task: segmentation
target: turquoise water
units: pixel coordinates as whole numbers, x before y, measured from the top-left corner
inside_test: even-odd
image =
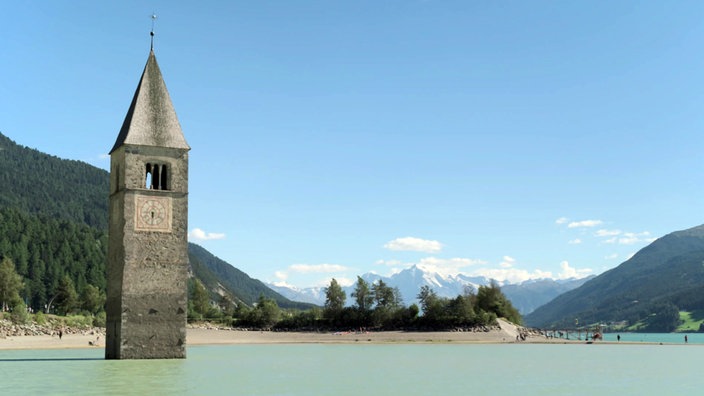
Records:
[[[618,340],[617,336],[621,335],[620,342],[637,342],[652,343],[675,344],[685,344],[685,335],[687,335],[687,344],[704,344],[704,333],[623,333],[606,333],[603,335],[604,341],[617,342]],[[585,333],[574,333],[570,332],[569,337],[570,340],[585,340]]]
[[[680,345],[490,344],[316,345],[255,345],[197,346],[188,348],[188,360],[104,361],[102,349],[0,351],[0,394],[5,395],[121,395],[144,394],[195,395],[464,395],[546,395],[699,394],[704,384],[701,373],[704,351],[700,345]]]
[[[621,335],[621,341],[634,342],[659,342],[666,343],[683,344],[685,333],[654,333],[656,334],[648,333],[608,333],[604,335],[604,341],[617,341],[617,334]],[[689,344],[704,344],[704,333],[686,333]]]

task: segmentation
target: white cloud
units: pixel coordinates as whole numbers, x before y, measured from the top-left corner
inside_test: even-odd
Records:
[[[224,233],[218,233],[206,232],[199,228],[193,228],[188,234],[189,240],[201,241],[214,240],[218,240],[226,238]]]
[[[294,264],[289,267],[290,270],[294,272],[306,274],[311,273],[326,273],[343,272],[348,270],[348,268],[344,266],[336,264]]]
[[[331,279],[335,278],[340,285],[345,286],[353,284],[356,279],[354,281],[342,276],[351,268],[337,264],[325,264],[294,264],[283,270],[278,270],[274,272],[274,277],[279,280],[272,283],[278,286],[291,286],[288,282],[289,278],[301,279],[301,276],[316,276],[313,274],[333,274],[324,277],[319,280],[314,282],[314,286],[326,287],[329,286]],[[306,278],[306,283],[310,284],[311,279]],[[296,286],[301,286],[296,281]]]
[[[501,263],[498,265],[503,268],[512,268],[516,260],[513,258],[509,256],[504,256]]]
[[[605,259],[609,260],[613,260],[618,258],[620,256],[616,253],[615,253],[605,256]]]
[[[298,288],[296,286],[289,284],[285,281],[276,281],[271,283],[275,286],[281,287],[285,287],[294,289]]]
[[[623,232],[620,230],[611,230],[601,229],[595,232],[595,236],[600,237],[611,237],[620,235]]]
[[[619,229],[610,229],[600,228],[594,232],[593,236],[597,238],[602,238],[601,243],[609,244],[628,245],[653,242],[657,238],[653,238],[650,233],[646,231],[638,233],[629,232],[625,232]],[[574,221],[567,224],[567,228],[586,228],[595,227],[603,224],[603,221],[599,220],[584,220],[582,221]],[[556,222],[559,224],[564,224],[567,218],[561,218]],[[581,243],[581,239],[575,239],[569,242],[571,244]]]
[[[397,260],[377,260],[376,263],[377,265],[390,266],[399,266],[404,265],[401,261]],[[412,264],[407,264],[409,265],[405,265],[405,266],[409,266]]]
[[[654,242],[656,238],[651,237],[649,232],[645,232],[637,233],[624,233],[622,237],[618,241],[619,244],[628,245],[644,242],[642,243],[649,243]]]
[[[645,231],[645,232],[638,233],[626,232],[603,241],[603,242],[608,244],[631,245],[641,243],[650,243],[656,240],[656,238],[653,238],[649,232]]]
[[[555,222],[556,224],[561,225],[566,223],[570,220],[568,218],[564,217],[559,217]]]
[[[580,269],[572,268],[567,261],[560,262],[561,272],[555,276],[551,271],[546,271],[539,269],[527,270],[503,265],[510,262],[513,266],[514,261],[506,260],[511,257],[506,256],[503,261],[498,265],[503,268],[482,268],[472,271],[471,275],[476,276],[482,276],[494,279],[501,282],[518,283],[534,279],[552,279],[556,280],[574,278],[582,278],[592,273],[593,269]]]
[[[353,280],[348,278],[342,277],[334,277],[334,278],[340,286],[345,287],[353,285],[356,283],[356,278]],[[326,279],[322,279],[314,285],[317,287],[329,287],[332,280],[333,279],[327,278]]]
[[[582,242],[582,240],[578,238],[568,241],[568,244],[581,244]]]
[[[444,259],[433,257],[428,257],[420,260],[420,262],[416,265],[426,270],[439,273],[443,275],[455,275],[461,272],[461,269],[480,264],[485,264],[485,262],[481,260],[464,258],[456,258]]]
[[[500,282],[507,281],[511,283],[518,283],[533,279],[553,278],[553,277],[551,272],[542,271],[537,269],[531,272],[523,269],[513,268],[504,268],[500,269],[488,268],[484,268],[473,272],[473,275],[482,276],[500,281]]]
[[[603,222],[600,220],[582,220],[584,221],[579,221],[571,222],[566,226],[569,228],[575,228],[590,227],[594,227],[602,224]]]
[[[340,278],[336,278],[336,279],[341,286],[345,287],[354,285],[356,283],[356,279],[357,278],[353,279],[342,277],[338,277]]]
[[[593,272],[592,269],[587,268],[583,269],[578,269],[571,267],[567,261],[560,262],[560,267],[562,268],[562,272],[558,275],[558,279],[582,278]]]
[[[275,271],[274,275],[276,278],[281,280],[284,281],[288,278],[288,273],[284,271]]]
[[[639,237],[635,234],[631,233],[625,233],[623,237],[619,238],[618,239],[618,244],[629,245],[631,245],[639,242],[640,241]]]
[[[385,272],[385,276],[391,276],[402,271],[411,267],[415,263],[405,263],[398,260],[378,260],[374,263],[377,265],[389,267]],[[372,270],[371,273],[376,273],[376,271]]]
[[[431,253],[436,253],[442,250],[443,246],[439,241],[422,239],[413,237],[404,237],[395,239],[385,244],[384,248],[395,251],[413,251]]]

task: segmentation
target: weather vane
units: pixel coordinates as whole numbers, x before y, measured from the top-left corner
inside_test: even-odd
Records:
[[[150,34],[151,38],[151,50],[153,50],[154,36],[154,30],[155,22],[157,18],[157,15],[154,13],[152,13],[151,17],[152,21],[152,25]]]

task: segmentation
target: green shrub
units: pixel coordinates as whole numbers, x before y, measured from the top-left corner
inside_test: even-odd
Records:
[[[100,311],[93,319],[93,326],[98,327],[103,327],[103,329],[106,325],[106,312],[104,311]]]
[[[43,312],[39,311],[34,316],[34,321],[39,325],[44,325],[47,323],[47,319],[45,314]]]
[[[87,317],[82,315],[69,315],[71,316],[66,316],[65,321],[65,325],[71,327],[81,328],[92,327],[93,319],[91,316]]]
[[[22,300],[19,300],[14,306],[11,313],[10,318],[11,321],[16,324],[27,324],[29,317],[26,306]]]

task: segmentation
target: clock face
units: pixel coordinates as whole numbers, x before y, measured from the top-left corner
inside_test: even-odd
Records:
[[[170,231],[171,227],[171,205],[170,198],[166,197],[151,197],[137,196],[136,201],[136,219],[135,228],[139,230]]]
[[[166,209],[161,201],[151,199],[145,201],[140,209],[140,214],[142,222],[147,225],[153,226],[157,226],[162,223],[165,219],[166,215]]]

